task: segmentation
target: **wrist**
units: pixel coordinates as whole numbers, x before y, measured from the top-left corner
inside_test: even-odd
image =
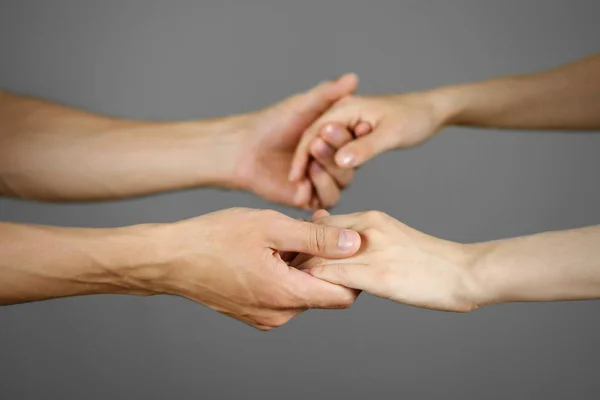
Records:
[[[166,274],[163,262],[166,258],[163,249],[161,238],[164,224],[143,224],[124,227],[98,230],[101,238],[93,241],[89,251],[92,269],[87,280],[102,288],[101,293],[141,295],[163,294],[159,282],[163,281]]]
[[[189,287],[189,283],[198,280],[200,276],[207,273],[206,267],[210,265],[210,259],[214,257],[214,250],[210,245],[206,246],[211,237],[210,223],[205,223],[205,216],[192,219],[162,224],[146,224],[127,228],[133,237],[134,247],[141,254],[133,256],[125,266],[121,266],[117,275],[123,277],[128,289],[149,294],[165,294],[189,297],[194,293]]]
[[[503,298],[499,290],[499,282],[501,279],[501,271],[497,270],[490,261],[490,256],[493,252],[495,248],[495,242],[486,242],[482,243],[462,244],[464,257],[464,269],[470,283],[472,301],[476,308],[495,304],[499,304],[504,302]]]
[[[241,144],[246,132],[249,119],[246,115],[240,115],[210,120],[184,122],[175,124],[175,130],[182,146],[188,150],[185,155],[189,156],[180,161],[190,160],[182,168],[189,168],[194,171],[193,187],[212,186],[233,189],[241,189],[236,172],[236,162],[242,150]]]
[[[461,99],[459,87],[450,86],[448,87],[441,87],[424,93],[432,107],[435,120],[440,128],[456,125],[466,106]]]

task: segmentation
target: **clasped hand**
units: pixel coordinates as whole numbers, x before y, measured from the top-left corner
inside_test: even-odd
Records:
[[[217,257],[210,257],[215,268],[209,268],[200,281],[193,278],[198,272],[196,268],[177,268],[190,277],[186,286],[170,290],[201,302],[261,329],[269,329],[283,324],[303,310],[310,308],[344,308],[351,305],[358,293],[355,289],[416,306],[452,311],[466,311],[476,308],[479,302],[476,280],[469,272],[469,258],[463,245],[441,240],[416,231],[382,213],[372,211],[342,216],[330,216],[323,210],[316,212],[313,224],[298,222],[271,211],[226,210],[201,218],[209,222],[205,228],[215,227],[210,242]],[[355,75],[347,75],[335,81],[324,83],[306,93],[294,96],[277,105],[254,114],[253,131],[260,133],[249,137],[244,149],[253,149],[242,154],[238,176],[243,186],[273,200],[306,208],[328,207],[338,203],[341,189],[353,179],[353,168],[380,153],[395,147],[411,146],[427,140],[442,127],[436,109],[426,96],[414,95],[363,98],[350,96],[357,84]],[[340,232],[353,241],[344,249],[335,246]],[[222,243],[230,243],[236,250],[228,253]],[[289,251],[301,253],[294,258]],[[193,252],[192,259],[199,257]]]

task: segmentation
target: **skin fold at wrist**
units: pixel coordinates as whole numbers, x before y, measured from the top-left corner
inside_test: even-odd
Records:
[[[433,115],[437,125],[440,129],[455,124],[461,114],[463,106],[459,100],[456,87],[443,87],[421,93],[431,105],[433,111]]]

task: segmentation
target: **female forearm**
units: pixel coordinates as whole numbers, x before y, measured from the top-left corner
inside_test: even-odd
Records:
[[[447,125],[459,125],[485,127],[522,129],[593,130],[600,129],[600,53],[585,59],[562,67],[539,73],[495,79],[488,81],[444,87],[430,92],[433,101]]]
[[[600,299],[600,226],[577,229],[552,232],[473,245],[469,245],[471,253],[475,255],[472,269],[475,280],[480,288],[480,305],[508,302],[545,301]]]
[[[65,200],[100,200],[141,195],[162,191],[212,185],[230,186],[237,135],[244,127],[240,116],[216,120],[171,123],[130,121],[100,116],[47,102],[0,92],[0,195],[56,201]]]

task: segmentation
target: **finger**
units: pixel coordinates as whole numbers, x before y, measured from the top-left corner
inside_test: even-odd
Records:
[[[335,150],[321,138],[317,137],[312,143],[310,149],[310,153],[314,158],[334,180],[340,188],[344,188],[351,183],[354,177],[354,170],[341,168],[336,164],[334,158]]]
[[[369,221],[364,212],[339,215],[332,215],[325,210],[317,210],[312,217],[312,222],[329,226],[348,229],[360,232],[368,228],[372,225]]]
[[[309,148],[311,142],[317,135],[317,131],[310,127],[302,136],[293,156],[290,171],[288,178],[290,182],[295,182],[306,176],[307,168],[310,159]]]
[[[365,135],[372,132],[372,127],[370,123],[362,121],[363,122],[360,122],[355,126],[353,130],[356,137],[364,136]]]
[[[390,134],[382,130],[378,130],[366,135],[360,137],[344,146],[336,153],[335,158],[336,164],[345,168],[353,168],[360,165],[375,156],[394,147],[393,134]]]
[[[320,208],[321,206],[318,195],[315,191],[315,193],[313,193],[313,199],[311,200],[310,209],[311,210],[315,210]]]
[[[312,217],[312,221],[315,222],[320,220],[326,217],[330,216],[330,214],[327,210],[323,209],[318,209],[320,210],[315,211]]]
[[[307,179],[303,181],[296,185],[294,198],[293,201],[294,205],[301,208],[306,208],[308,207],[312,197],[312,183]]]
[[[323,140],[333,148],[337,150],[346,144],[354,139],[352,132],[346,127],[341,124],[337,123],[328,123],[320,130],[319,135]]]
[[[290,286],[296,288],[297,301],[296,308],[311,308],[332,309],[347,308],[354,302],[359,293],[354,290],[327,282],[316,278],[304,272],[291,267],[286,275]]]
[[[303,264],[313,256],[307,254],[301,253],[294,253],[298,255],[290,262],[287,264],[291,267],[297,268],[301,265]]]
[[[331,283],[355,289],[362,290],[376,294],[378,293],[382,283],[373,267],[366,264],[338,262],[340,263],[328,263],[324,264],[312,267],[303,271],[315,277]],[[307,263],[311,263],[310,259]]]
[[[311,161],[309,169],[309,177],[312,182],[319,200],[319,204],[324,208],[330,208],[339,202],[340,196],[340,190],[336,182],[316,161]]]
[[[314,119],[326,111],[337,101],[353,93],[356,89],[358,85],[358,78],[356,74],[345,74],[336,80],[318,85],[306,93],[302,98],[305,103],[299,108],[303,108],[312,115],[315,115]],[[316,136],[316,132],[311,132],[307,136],[308,130],[303,136],[296,150],[289,176],[289,181],[296,181],[305,176],[309,158],[308,151],[308,146],[312,138]]]
[[[361,241],[360,235],[356,232],[352,230],[295,220],[286,216],[283,216],[271,224],[272,229],[270,238],[271,243],[275,250],[282,251],[291,251],[309,254],[330,259],[342,258],[350,256],[357,252],[360,247]]]

